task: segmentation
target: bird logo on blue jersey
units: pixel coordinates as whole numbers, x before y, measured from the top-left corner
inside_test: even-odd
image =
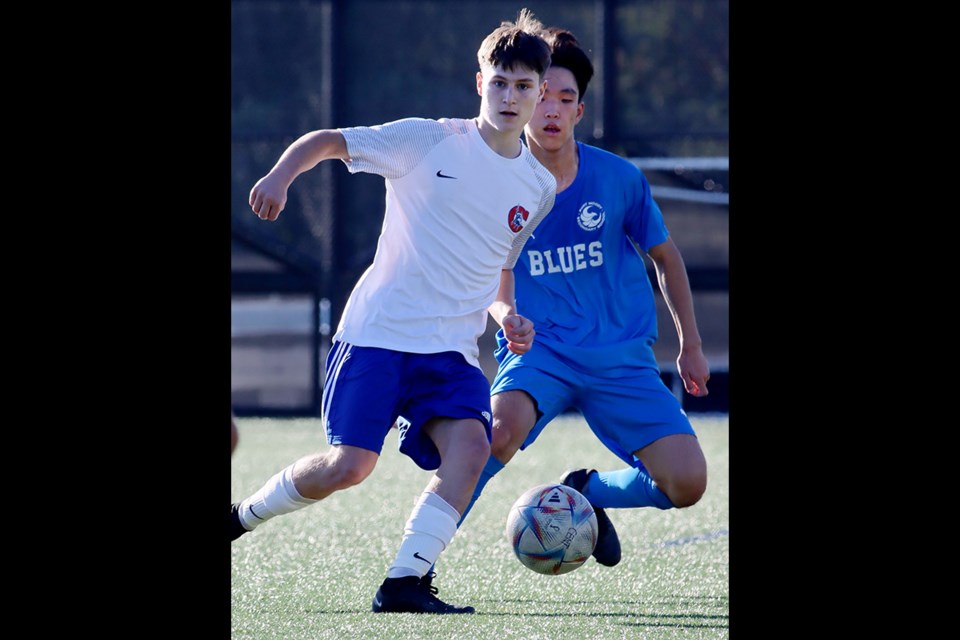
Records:
[[[578,225],[583,229],[587,231],[594,231],[598,229],[603,225],[605,218],[605,213],[602,206],[598,203],[594,202],[587,202],[582,205],[579,210],[577,220]]]

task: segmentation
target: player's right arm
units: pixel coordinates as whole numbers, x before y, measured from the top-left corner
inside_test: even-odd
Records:
[[[649,249],[648,254],[654,263],[661,292],[674,321],[680,345],[680,354],[677,361],[679,371],[686,391],[692,395],[700,397],[708,395],[707,384],[710,378],[709,365],[702,351],[702,341],[697,327],[692,294],[686,269],[681,253],[670,237],[665,241]]]
[[[288,189],[296,177],[311,169],[324,160],[333,159],[346,160],[348,156],[346,143],[342,134],[337,130],[318,130],[303,135],[286,149],[272,169],[255,184],[250,193],[249,203],[254,213],[264,220],[276,220],[286,203]]]
[[[532,346],[535,334],[534,323],[518,313],[516,308],[515,295],[515,283],[513,270],[505,268],[501,270],[500,286],[495,300],[488,308],[489,314],[501,327],[508,342],[508,349],[517,354],[522,354],[528,352]]]

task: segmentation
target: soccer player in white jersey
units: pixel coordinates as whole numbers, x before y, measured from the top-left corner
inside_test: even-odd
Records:
[[[660,509],[685,508],[698,502],[707,487],[707,465],[696,435],[679,401],[662,382],[652,346],[657,338],[655,298],[640,251],[652,258],[661,291],[674,320],[680,346],[677,364],[686,392],[699,397],[708,394],[709,366],[703,352],[684,261],[670,236],[644,174],[630,162],[611,153],[575,140],[573,131],[584,115],[583,96],[593,72],[592,64],[569,31],[553,28],[543,33],[552,50],[545,94],[524,132],[531,151],[557,178],[557,193],[553,209],[526,244],[516,268],[516,301],[537,328],[537,348],[523,353],[512,351],[504,332],[498,332],[498,371],[491,388],[494,424],[491,453],[464,518],[488,482],[520,450],[532,444],[551,421],[567,408],[576,408],[602,443],[629,466],[602,473],[592,469],[573,469],[559,480],[579,490],[594,505],[600,527],[594,557],[601,565],[614,566],[622,559],[618,536],[604,508],[654,507]]]
[[[327,362],[321,415],[330,449],[302,457],[273,476],[254,494],[231,506],[230,527],[233,540],[271,518],[307,507],[335,492],[359,484],[374,470],[386,435],[401,413],[406,419],[399,438],[399,449],[425,470],[436,470],[405,524],[399,550],[372,602],[373,612],[473,613],[473,607],[446,604],[421,579],[451,541],[490,451],[491,413],[489,383],[479,365],[478,339],[485,330],[487,312],[501,325],[509,349],[522,354],[532,347],[534,327],[515,307],[512,269],[527,238],[552,207],[557,182],[521,142],[520,136],[545,88],[543,76],[550,63],[549,47],[537,33],[543,25],[524,9],[515,23],[504,22],[484,39],[478,51],[477,92],[482,98],[476,119],[406,119],[375,126],[313,131],[295,141],[250,192],[250,206],[261,219],[274,221],[284,208],[289,186],[297,176],[327,159],[341,159],[352,172],[371,172],[385,177],[387,208],[374,260],[355,286],[343,311]]]

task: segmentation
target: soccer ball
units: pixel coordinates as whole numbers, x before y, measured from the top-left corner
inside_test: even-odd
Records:
[[[570,572],[579,567],[592,555],[596,544],[598,532],[597,518],[589,501],[581,494],[569,486],[558,484],[544,484],[533,487],[521,495],[512,506],[508,515],[505,533],[514,553],[523,565],[536,572],[547,575],[558,575]]]

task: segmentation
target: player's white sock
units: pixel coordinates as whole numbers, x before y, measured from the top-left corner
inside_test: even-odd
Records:
[[[388,571],[387,578],[396,578],[408,576],[423,577],[436,561],[439,555],[451,541],[456,532],[460,514],[437,494],[425,491],[420,497],[405,525],[404,535],[396,558]]]
[[[319,501],[306,498],[299,494],[294,485],[292,477],[293,463],[268,480],[261,489],[240,503],[238,511],[240,520],[245,529],[251,530],[275,516],[292,512],[308,506]]]

